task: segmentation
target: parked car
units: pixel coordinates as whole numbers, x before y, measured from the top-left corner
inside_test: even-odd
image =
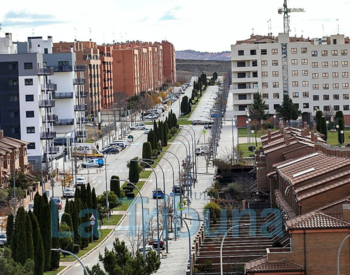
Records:
[[[59,210],[63,209],[62,208],[62,203],[60,198],[52,198],[50,199],[54,201],[53,202],[57,205]]]
[[[217,114],[216,113],[212,113],[211,116],[213,118],[217,117]],[[222,117],[224,117],[224,114],[221,114]]]
[[[181,186],[178,185],[174,185],[173,189],[172,190],[173,193],[177,194],[181,194],[182,193],[181,190]]]
[[[153,241],[148,242],[150,243],[148,244],[153,246],[153,248],[157,249],[158,247],[158,239],[156,238],[154,238]],[[159,242],[160,249],[164,250],[165,248],[164,242],[162,241]]]
[[[193,120],[192,123],[192,125],[202,125],[205,123],[203,121],[199,120]]]
[[[103,165],[103,159],[90,159],[86,162],[82,163],[82,167],[84,168],[97,167],[102,167]]]
[[[87,182],[85,177],[77,177],[76,179],[76,183],[74,184],[79,185],[87,185]]]
[[[150,115],[152,114],[148,115],[144,118],[147,119],[155,119],[159,118],[155,115]]]
[[[164,199],[165,195],[163,191],[161,190],[154,190],[153,193],[153,199],[156,199],[157,197],[161,199]]]
[[[0,247],[4,247],[2,246],[6,245],[7,241],[7,234],[5,233],[0,233]]]
[[[148,134],[150,131],[149,127],[148,129],[147,127],[144,131],[144,134]]]
[[[144,130],[146,127],[144,123],[140,123],[130,126],[130,129],[133,130]]]
[[[63,197],[74,197],[75,195],[75,190],[72,188],[65,188],[63,191]]]
[[[209,151],[208,147],[198,147],[200,148],[196,148],[195,152],[197,156],[201,155],[203,156],[204,154],[208,154],[209,152]]]
[[[208,123],[207,123],[205,124],[204,125],[204,129],[211,129],[212,127],[212,125]]]
[[[108,148],[102,151],[103,154],[116,154],[120,152],[119,149],[118,149],[115,147],[111,147],[109,148]]]
[[[150,252],[156,252],[153,246],[151,245],[145,245],[145,252],[146,254]],[[143,246],[140,246],[139,249],[139,251],[142,255],[143,253]]]

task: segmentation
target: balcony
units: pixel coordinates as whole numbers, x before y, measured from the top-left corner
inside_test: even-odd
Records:
[[[56,91],[57,89],[57,84],[49,83],[45,84],[47,85],[43,84],[41,87],[41,90],[44,91]]]
[[[55,68],[54,66],[54,71],[57,72],[71,72],[72,70],[72,66],[56,66]]]
[[[87,137],[87,132],[85,131],[76,131],[76,137],[80,138],[84,138]]]
[[[57,146],[52,146],[48,148],[48,153],[51,154],[55,154],[59,153],[59,147]]]
[[[42,122],[44,123],[48,122],[49,123],[54,123],[58,120],[58,116],[54,114],[50,114],[52,115],[43,116],[42,118]]]
[[[86,71],[86,65],[78,65],[74,67],[74,70],[77,71]]]
[[[86,83],[86,82],[85,78],[77,78],[79,79],[74,79],[73,82],[74,85],[85,85]]]
[[[70,125],[74,125],[74,119],[57,119],[59,120],[55,121],[54,126],[59,126]]]
[[[51,66],[50,68],[39,68],[38,71],[38,75],[52,75],[54,74],[54,70]]]
[[[39,108],[50,108],[55,107],[55,100],[53,99],[48,99],[46,100],[39,100]]]
[[[73,92],[66,92],[64,93],[55,93],[55,98],[58,99],[72,99],[73,97]]]
[[[80,91],[76,92],[76,97],[79,98],[79,97],[82,98],[86,98],[88,94],[88,92],[86,91]]]
[[[56,132],[41,132],[40,135],[40,139],[43,140],[55,139],[56,137]]]
[[[85,111],[83,112],[87,111],[87,105],[86,104],[84,105],[75,105],[74,107],[74,111]]]

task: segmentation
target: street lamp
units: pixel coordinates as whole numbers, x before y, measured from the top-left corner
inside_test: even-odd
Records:
[[[226,233],[224,235],[221,242],[220,253],[220,267],[221,275],[223,275],[223,269],[222,254],[222,250],[224,241],[229,231],[230,231],[234,228],[240,227],[241,226],[245,226],[249,224],[237,224],[239,225],[235,225],[228,229]]]
[[[198,172],[197,168],[198,170],[197,163],[197,159],[195,155],[195,148],[193,152],[194,153],[195,165],[195,170],[196,176],[195,180],[197,180],[197,170]],[[196,144],[196,136],[195,132],[193,128],[189,127],[189,130],[190,128],[193,132],[194,136],[194,148]],[[199,143],[199,140],[198,141]]]
[[[104,164],[105,166],[105,179],[106,195],[106,200],[107,216],[107,221],[109,221],[109,208],[108,193],[107,175],[107,159],[108,155],[106,154],[104,158],[105,162]]]
[[[344,131],[342,130],[340,131],[341,137],[341,146],[344,142]]]
[[[184,128],[181,129],[186,131],[190,134],[192,141],[192,150],[193,160],[193,164],[194,164],[192,169],[193,171],[193,178],[194,188],[195,186],[195,178],[196,180],[195,171],[195,164],[196,160],[195,153],[195,145],[196,145],[194,137],[193,139],[193,134],[192,136],[191,132]]]
[[[341,249],[346,240],[350,237],[350,234],[346,236],[341,243],[338,249],[337,258],[337,275],[340,275],[340,270],[339,261]]]
[[[187,148],[184,142],[180,140],[176,139],[173,140],[176,140],[182,143],[185,147],[186,150],[186,154],[189,164],[191,160],[190,152],[190,147],[189,149],[188,154],[187,152]],[[190,195],[192,198],[192,183],[190,186]],[[186,178],[188,178],[187,168],[186,171]],[[183,136],[178,134],[178,136],[181,136],[184,137],[188,142],[187,138]],[[190,146],[189,144],[189,148]]]
[[[79,263],[80,263],[83,268],[85,275],[89,275],[88,270],[87,272],[86,268],[79,258],[74,254],[71,252],[64,250],[63,250],[59,248],[55,249],[57,248],[52,248],[51,251],[60,252],[58,253],[63,253],[71,255],[76,258]]]
[[[273,115],[274,121],[274,128],[276,128],[276,115],[275,114]]]

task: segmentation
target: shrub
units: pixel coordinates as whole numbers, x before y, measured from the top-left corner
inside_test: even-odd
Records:
[[[177,133],[177,127],[172,127],[170,131],[171,134],[174,135]]]
[[[272,123],[270,122],[266,122],[262,124],[262,127],[265,129],[272,129],[273,127]]]
[[[74,253],[73,251],[74,254],[78,254],[80,250],[80,245],[76,244],[74,244],[74,250],[73,248]]]
[[[114,176],[111,177],[110,184],[110,190],[114,192],[117,196],[119,199],[120,195],[120,182],[119,177],[114,175]]]
[[[206,204],[204,208],[204,210],[209,209],[210,213],[210,214],[212,217],[216,217],[216,216],[220,215],[220,213],[221,209],[219,205],[213,202],[209,202],[211,203]]]
[[[135,183],[137,183],[139,180],[139,174],[142,170],[142,168],[140,172],[139,168],[139,164],[138,161],[130,161],[129,174],[129,178],[130,182]]]
[[[151,159],[152,154],[152,150],[151,143],[149,142],[144,142],[143,145],[142,155],[142,159]],[[147,162],[149,162],[148,160]]]

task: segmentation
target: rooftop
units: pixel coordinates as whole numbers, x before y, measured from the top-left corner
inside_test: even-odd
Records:
[[[300,271],[304,271],[303,267],[297,264],[286,261],[287,260],[281,261],[268,261],[266,257],[256,260],[252,261],[246,264],[246,271],[249,272],[271,272],[282,271],[287,272]]]

